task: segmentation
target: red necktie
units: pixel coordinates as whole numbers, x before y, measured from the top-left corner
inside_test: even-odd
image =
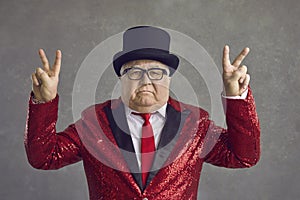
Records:
[[[141,164],[142,180],[144,187],[146,184],[148,174],[151,168],[155,152],[155,146],[153,130],[151,124],[149,120],[151,115],[150,113],[133,113],[139,115],[144,119],[144,123],[142,127],[141,149],[141,154],[142,152],[141,159]]]

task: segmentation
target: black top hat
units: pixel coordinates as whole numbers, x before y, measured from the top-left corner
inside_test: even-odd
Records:
[[[155,60],[161,62],[169,67],[171,76],[178,67],[179,61],[178,57],[174,55],[169,53],[170,39],[170,35],[165,31],[161,29],[155,27],[147,26],[138,26],[130,28],[124,32],[123,37],[123,50],[114,55],[113,60],[113,66],[115,71],[118,76],[121,76],[120,71],[122,65],[130,61],[142,59],[146,59]]]

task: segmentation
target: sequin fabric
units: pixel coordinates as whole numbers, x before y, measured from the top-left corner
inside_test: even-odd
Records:
[[[224,99],[227,108],[226,110],[227,130],[214,125],[207,112],[199,108],[181,103],[170,98],[169,105],[179,112],[190,111],[183,124],[175,144],[166,161],[167,164],[162,166],[155,175],[146,188],[140,188],[129,169],[128,163],[125,161],[112,132],[109,121],[103,109],[108,107],[113,109],[120,104],[120,100],[113,100],[91,106],[82,113],[82,118],[61,132],[56,132],[56,127],[59,96],[50,102],[39,104],[33,104],[31,95],[29,102],[29,107],[24,142],[29,163],[35,168],[46,170],[57,169],[82,160],[87,180],[90,200],[135,199],[161,200],[166,199],[197,199],[197,192],[202,166],[204,162],[219,166],[231,168],[245,168],[253,166],[258,162],[260,155],[260,128],[251,89],[250,88],[246,100]]]

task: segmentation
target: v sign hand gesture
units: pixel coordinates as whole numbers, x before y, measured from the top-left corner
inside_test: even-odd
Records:
[[[56,58],[53,67],[50,67],[49,62],[44,51],[40,48],[39,53],[40,57],[43,64],[43,69],[41,68],[37,68],[35,72],[35,73],[32,74],[32,88],[34,95],[37,100],[46,102],[50,101],[55,98],[57,94],[57,90],[59,79],[59,74],[61,65],[61,61],[62,55],[60,50],[56,50]]]
[[[249,84],[250,80],[250,76],[247,72],[247,68],[245,65],[241,65],[241,64],[244,59],[248,54],[250,50],[249,48],[244,48],[240,54],[236,57],[232,64],[231,63],[229,56],[229,46],[225,45],[223,52],[223,80],[226,96],[240,96],[247,88]]]

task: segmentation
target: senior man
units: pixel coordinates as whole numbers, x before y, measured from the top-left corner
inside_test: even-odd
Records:
[[[91,106],[82,112],[82,117],[61,132],[57,132],[55,128],[57,119],[58,105],[58,98],[57,90],[61,61],[61,52],[57,50],[55,64],[51,68],[43,50],[39,51],[43,65],[43,69],[38,67],[32,75],[33,89],[29,102],[29,108],[25,138],[25,146],[29,162],[33,167],[46,170],[55,169],[83,160],[84,168],[88,184],[90,199],[196,199],[201,170],[204,162],[219,166],[231,168],[239,168],[250,167],[258,163],[260,152],[259,138],[260,134],[259,123],[251,90],[249,86],[250,77],[247,73],[247,67],[240,64],[250,51],[246,47],[231,64],[229,57],[229,47],[225,46],[223,52],[223,74],[224,88],[223,101],[227,104],[226,117],[228,129],[224,129],[213,124],[207,112],[200,108],[177,101],[169,96],[169,89],[171,78],[179,63],[178,57],[169,52],[170,38],[169,34],[160,28],[148,26],[137,26],[125,31],[123,37],[123,50],[115,55],[113,59],[114,69],[121,82],[121,97]]]

